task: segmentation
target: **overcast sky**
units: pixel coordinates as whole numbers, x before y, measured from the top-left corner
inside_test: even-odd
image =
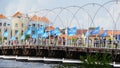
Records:
[[[6,14],[7,15],[11,15],[9,14],[13,13],[17,11],[22,11],[23,12],[33,9],[31,10],[44,9],[48,9],[46,8],[51,9],[58,7],[62,7],[73,6],[77,5],[75,6],[81,6],[88,3],[97,3],[102,4],[110,0],[0,0],[0,13]]]
[[[0,0],[0,13],[5,14],[3,15],[9,16],[13,15],[15,12],[19,11],[23,13],[26,13],[30,11],[34,11],[42,9],[52,9],[57,7],[61,7],[76,6],[82,6],[89,3],[97,3],[102,5],[103,4],[109,1],[112,1],[110,0]],[[94,22],[93,26],[100,26],[104,28],[105,29],[113,29],[113,28],[115,29],[113,22],[113,20],[114,18],[115,23],[118,23],[115,25],[119,25],[119,21],[120,22],[118,18],[120,13],[119,7],[120,5],[118,4],[116,5],[115,3],[111,3],[105,6],[106,8],[107,6],[108,11],[112,14],[113,18],[113,19],[111,19],[110,14],[103,8],[99,11],[95,18],[93,22]],[[91,26],[91,22],[92,22],[90,18],[86,13],[82,11],[78,12],[78,14],[76,16],[78,20],[77,22],[76,19],[73,19],[72,23],[71,20],[72,16],[70,16],[70,12],[65,12],[65,10],[63,14],[62,12],[60,15],[60,17],[64,19],[62,19],[62,24],[60,24],[61,21],[57,19],[56,20],[55,22],[54,19],[55,15],[52,14],[48,16],[51,21],[52,22],[56,24],[53,25],[59,26],[65,25],[64,26],[64,27],[69,26],[73,27],[74,26],[80,27],[81,28],[85,28]],[[93,19],[94,16],[96,11],[100,6],[97,6],[93,7],[92,5],[87,5],[89,6],[84,7]],[[75,15],[75,13],[77,9],[78,8],[68,8],[74,13]],[[118,29],[120,29],[119,26],[115,27]],[[57,12],[57,11],[58,10],[54,11]],[[72,24],[69,23],[71,22]],[[53,20],[52,18],[53,16]],[[56,21],[57,23],[55,23]],[[59,25],[58,24],[59,21]]]

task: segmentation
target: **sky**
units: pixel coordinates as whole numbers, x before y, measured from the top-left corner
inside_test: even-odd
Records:
[[[77,5],[75,6],[81,6],[88,3],[97,3],[102,4],[110,0],[0,0],[0,13],[2,13],[6,15],[9,15],[17,11],[22,11],[23,12],[31,10],[46,9],[52,9],[58,7],[62,7],[73,6]]]
[[[120,7],[119,9],[120,4],[115,5],[117,4],[114,2],[115,3],[110,3],[104,6],[108,9],[109,12],[108,12],[103,8],[100,9],[100,11],[98,11],[98,13],[95,18],[94,17],[95,15],[95,14],[97,10],[100,6],[96,5],[95,6],[90,4],[90,5],[85,6],[84,8],[89,14],[89,16],[86,12],[85,14],[85,11],[79,10],[79,11],[75,16],[75,18],[72,18],[72,14],[68,11],[64,10],[63,12],[59,13],[60,11],[60,9],[54,10],[54,11],[56,14],[56,15],[51,13],[50,13],[45,17],[48,17],[49,21],[50,19],[52,23],[54,23],[55,26],[66,27],[71,27],[76,26],[80,28],[84,28],[92,26],[100,26],[101,28],[108,29],[120,29],[119,26],[115,26],[118,25],[120,25],[119,22]],[[89,3],[94,3],[102,5],[103,4],[112,0],[0,0],[0,13],[5,15],[6,16],[12,16],[15,12],[19,11],[23,13],[29,14],[29,12],[34,11],[36,11],[44,9],[53,9],[58,7],[62,7],[64,8],[70,6],[79,6],[79,7]],[[74,15],[75,13],[78,9],[79,8],[68,8]],[[59,19],[58,16],[56,20],[57,13],[58,14],[60,18]],[[114,18],[112,19],[111,20],[111,15]],[[92,17],[92,19],[94,18],[95,19],[92,21],[91,19]],[[117,24],[114,24],[115,22]],[[61,17],[61,22],[60,20]],[[42,12],[41,14],[43,14]],[[90,15],[91,17],[90,19]],[[113,22],[114,19],[114,23]]]

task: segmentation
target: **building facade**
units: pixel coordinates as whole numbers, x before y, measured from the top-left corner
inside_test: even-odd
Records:
[[[17,12],[18,13],[14,14],[11,20],[12,25],[11,30],[11,37],[16,37],[17,41],[18,39],[20,43],[21,42],[20,38],[27,29],[29,20],[30,19],[22,14],[23,13]]]

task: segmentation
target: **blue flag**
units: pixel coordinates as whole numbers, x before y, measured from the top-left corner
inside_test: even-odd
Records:
[[[25,35],[22,35],[20,39],[23,40],[25,39]]]
[[[103,37],[107,36],[108,35],[108,31],[106,30],[100,35]]]
[[[54,35],[54,30],[50,30],[50,35]]]
[[[88,37],[90,34],[88,30],[86,33],[85,31],[85,37]]]
[[[117,41],[120,41],[120,35],[116,35]]]
[[[45,30],[44,27],[40,27],[42,28],[37,29],[37,34],[43,34]]]
[[[31,27],[31,30],[34,31],[37,29],[35,27]]]
[[[71,28],[68,28],[68,31],[67,32],[69,36],[75,35],[77,32],[77,28],[75,27]]]
[[[8,32],[6,32],[8,31],[4,32],[3,36],[6,37],[8,37]]]
[[[34,39],[38,37],[37,36],[36,34],[32,34],[32,38]]]
[[[10,38],[11,41],[16,40],[16,36],[15,38],[14,36]]]
[[[53,34],[57,35],[58,37],[60,34],[60,32],[58,27],[57,27],[53,30]]]
[[[42,36],[42,38],[47,38],[48,37],[48,33],[46,31]]]
[[[100,30],[100,27],[96,27],[92,32],[91,30],[91,34],[99,34]]]
[[[27,32],[26,30],[25,35],[30,35],[32,32],[32,28],[28,27]]]

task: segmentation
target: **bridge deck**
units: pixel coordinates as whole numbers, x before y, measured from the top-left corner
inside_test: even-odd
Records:
[[[34,45],[30,45],[26,46],[25,44],[25,46],[21,45],[15,45],[17,46],[13,45],[15,46],[0,46],[0,50],[5,49],[38,49],[51,50],[58,50],[62,51],[60,50],[67,51],[71,51],[84,52],[95,52],[102,53],[106,52],[109,53],[113,53],[114,52],[116,54],[120,54],[120,49],[118,48],[99,48],[95,47],[93,48],[85,47],[81,47],[73,46],[75,47],[71,46],[48,46]]]

